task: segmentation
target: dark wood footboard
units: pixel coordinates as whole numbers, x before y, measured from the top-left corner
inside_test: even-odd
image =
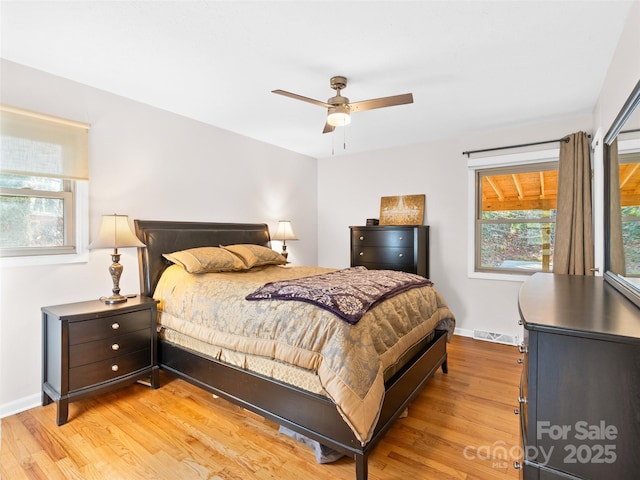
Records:
[[[446,374],[446,332],[437,330],[433,340],[427,345],[403,368],[387,382],[385,399],[373,438],[367,444],[361,445],[336,409],[335,404],[325,397],[313,394],[242,369],[222,363],[192,351],[161,340],[159,348],[160,368],[172,374],[268,419],[354,458],[356,465],[356,480],[367,480],[367,460],[370,452],[397,418],[402,414],[424,385],[440,366]]]

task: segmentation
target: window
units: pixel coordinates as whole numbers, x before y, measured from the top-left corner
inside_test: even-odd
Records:
[[[470,222],[469,245],[469,276],[477,278],[490,278],[514,280],[521,280],[532,273],[552,270],[555,232],[559,148],[545,151],[528,152],[469,160],[469,216]]]
[[[622,239],[625,258],[625,275],[631,277],[640,277],[640,153],[635,153],[619,154],[620,206],[621,204],[622,229]]]
[[[88,166],[87,155],[87,125],[26,111],[12,107],[0,105],[0,134],[1,147],[0,182],[0,256],[5,257],[25,257],[49,255],[78,254],[82,249],[82,230],[87,226],[78,212],[86,211]]]
[[[555,230],[557,182],[558,169],[556,164],[535,165],[476,170],[477,180],[476,257],[476,271],[513,272],[524,273],[540,271],[551,271]]]

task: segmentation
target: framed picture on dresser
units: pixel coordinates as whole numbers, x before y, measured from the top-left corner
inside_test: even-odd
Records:
[[[381,197],[379,225],[422,225],[424,221],[425,203],[426,195],[420,194],[418,195],[413,195],[391,196]]]

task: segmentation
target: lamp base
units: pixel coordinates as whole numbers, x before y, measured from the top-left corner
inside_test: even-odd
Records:
[[[128,297],[117,294],[119,295],[112,295],[109,297],[102,297],[101,300],[106,304],[117,304],[127,302],[127,298]]]
[[[120,294],[119,282],[123,269],[122,265],[119,262],[120,258],[120,254],[118,253],[117,248],[114,248],[114,251],[111,255],[113,264],[109,267],[109,271],[112,278],[113,286],[112,291],[112,295],[108,297],[102,297],[101,300],[106,304],[116,304],[123,303],[127,301],[127,297]]]

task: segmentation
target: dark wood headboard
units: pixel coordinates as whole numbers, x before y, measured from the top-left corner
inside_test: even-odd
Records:
[[[141,295],[152,296],[162,273],[171,263],[161,256],[165,253],[169,253],[196,247],[238,244],[256,244],[270,247],[270,238],[268,225],[264,224],[218,223],[194,222],[156,221],[140,220],[136,219],[134,223],[137,237],[147,246],[138,249],[138,255]]]

